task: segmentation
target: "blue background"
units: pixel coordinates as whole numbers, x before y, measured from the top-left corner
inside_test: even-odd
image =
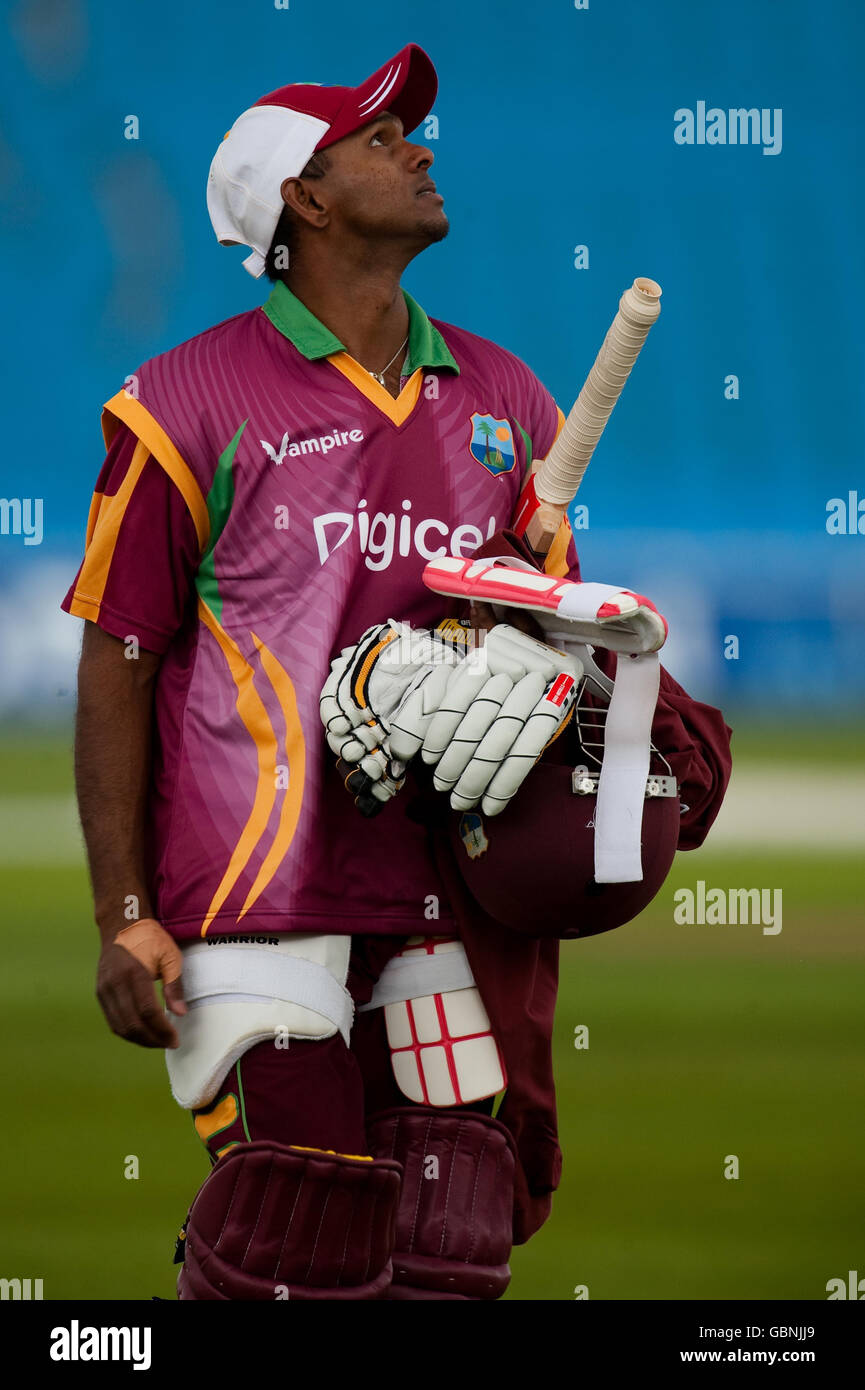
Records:
[[[865,500],[862,322],[864,7],[860,0],[735,0],[699,7],[690,0],[594,0],[581,12],[568,0],[404,4],[391,10],[337,0],[292,0],[287,11],[268,3],[29,3],[9,6],[0,72],[0,275],[4,425],[0,497],[44,497],[46,538],[38,548],[0,535],[0,650],[11,657],[0,680],[0,716],[65,707],[79,633],[55,608],[78,563],[91,490],[102,460],[99,408],[142,360],[263,299],[269,287],[241,270],[242,250],[218,248],[205,210],[204,183],[214,149],[236,116],[264,92],[290,81],[359,82],[409,40],[425,46],[440,72],[434,173],[452,223],[450,236],[411,265],[404,283],[430,314],[495,339],[527,360],[567,411],[580,388],[625,286],[639,273],[663,284],[663,311],[592,463],[579,500],[589,506],[590,529],[577,535],[586,577],[635,586],[657,599],[672,623],[667,665],[700,698],[767,711],[853,706],[865,692],[862,604],[865,536],[826,534],[826,502],[856,489]],[[783,149],[773,157],[756,146],[679,146],[673,139],[675,109],[708,106],[783,109]],[[724,378],[738,375],[741,399],[725,400]],[[724,659],[723,638],[739,637],[739,660]],[[590,269],[573,268],[578,244],[589,247]],[[124,139],[124,118],[139,118],[140,139]]]

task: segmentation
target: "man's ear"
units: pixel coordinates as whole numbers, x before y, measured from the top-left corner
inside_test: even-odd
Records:
[[[316,196],[314,182],[295,177],[289,177],[283,181],[280,191],[284,202],[294,217],[314,227],[324,227],[329,220],[329,212],[324,201]]]

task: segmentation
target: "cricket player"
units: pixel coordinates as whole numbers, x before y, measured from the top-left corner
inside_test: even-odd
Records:
[[[451,673],[467,658],[446,603],[420,577],[433,557],[503,556],[530,568],[534,557],[507,529],[526,469],[551,448],[563,415],[524,362],[482,337],[430,318],[399,283],[409,262],[449,232],[430,150],[410,137],[431,110],[438,84],[429,56],[409,44],[357,87],[294,84],[270,93],[239,116],[213,156],[207,204],[219,243],[248,247],[245,269],[272,282],[267,301],[144,363],[104,406],[105,460],[92,498],[83,563],[62,606],[85,622],[74,761],[100,937],[97,994],[111,1031],[138,1045],[165,1049],[174,1099],[189,1112],[212,1165],[186,1221],[178,1286],[181,1299],[498,1299],[509,1283],[509,1253],[547,1218],[560,1167],[550,1053],[559,938],[617,926],[601,890],[539,914],[529,904],[503,923],[529,878],[536,893],[556,829],[590,820],[572,795],[564,723],[580,668],[527,622],[474,606],[512,686],[533,679],[550,709],[563,694],[540,744],[556,782],[539,807],[534,752],[508,788],[511,844],[485,893],[466,868],[497,840],[491,826],[457,820],[422,757],[348,747],[373,727],[367,699],[386,702],[392,732],[414,691],[418,748],[443,700],[417,708],[434,687],[432,650]],[[681,796],[665,808],[667,852],[701,843],[719,807],[729,770],[727,725],[662,673],[651,736],[675,771]],[[567,521],[546,560],[545,573],[576,585],[581,576]],[[380,658],[395,632],[417,634],[421,647],[386,670]],[[556,884],[572,872],[571,842],[558,840]]]

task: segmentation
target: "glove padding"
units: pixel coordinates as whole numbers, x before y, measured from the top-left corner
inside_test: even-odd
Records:
[[[331,665],[331,671],[320,695],[320,714],[330,749],[337,755],[339,771],[363,815],[373,815],[400,790],[405,780],[405,763],[394,756],[388,745],[391,716],[410,692],[422,685],[437,671],[450,672],[460,659],[460,653],[434,633],[390,619],[385,623],[369,627],[355,646],[344,648]]]
[[[358,643],[335,658],[321,695],[320,711],[329,747],[337,756],[340,773],[363,815],[372,816],[403,787],[407,762],[419,752],[426,763],[437,767],[433,782],[438,790],[450,792],[453,809],[469,809],[481,802],[485,814],[496,815],[511,799],[543,751],[568,719],[583,671],[581,662],[503,623],[488,632],[484,646],[465,655],[431,632],[391,620],[367,629]]]
[[[504,623],[488,632],[484,646],[464,657],[455,669],[439,668],[409,690],[392,717],[388,745],[391,755],[406,764],[419,750],[425,763],[437,766],[433,784],[440,791],[450,791],[453,809],[467,810],[481,803],[484,814],[495,815],[506,806],[540,756],[570,715],[582,673],[581,663]]]

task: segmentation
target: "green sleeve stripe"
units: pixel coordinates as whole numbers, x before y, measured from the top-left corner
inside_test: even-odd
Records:
[[[201,597],[220,623],[222,619],[222,602],[216,575],[214,554],[216,545],[226,525],[234,499],[233,461],[248,420],[245,420],[219,458],[206,503],[210,524],[210,535],[208,545],[196,575],[196,586]]]

